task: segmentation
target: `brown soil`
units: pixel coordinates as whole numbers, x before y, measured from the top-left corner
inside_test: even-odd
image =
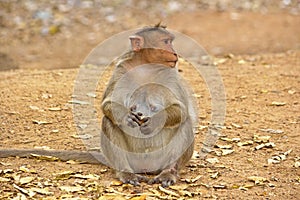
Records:
[[[234,153],[220,157],[214,153],[208,154],[209,158],[217,157],[219,162],[214,165],[199,159],[193,159],[190,165],[182,171],[182,178],[187,179],[202,176],[186,190],[194,193],[192,197],[181,195],[185,199],[300,199],[300,167],[296,167],[300,160],[299,138],[300,128],[300,90],[300,17],[282,13],[262,15],[257,13],[239,13],[239,20],[230,19],[231,13],[201,13],[187,13],[170,16],[164,20],[170,28],[182,32],[197,40],[210,53],[218,56],[214,57],[225,86],[227,106],[225,127],[222,131],[222,138],[240,138],[240,142],[253,141],[254,135],[271,136],[269,141],[274,143],[276,147],[254,150],[258,142],[240,147],[234,142],[219,140],[218,145],[231,144]],[[73,119],[72,106],[68,102],[72,97],[74,82],[78,72],[78,68],[71,68],[79,65],[84,58],[95,45],[111,34],[122,30],[118,27],[108,33],[99,32],[93,42],[86,42],[89,28],[80,29],[75,27],[76,35],[67,41],[61,33],[48,37],[32,36],[30,42],[11,37],[6,38],[12,45],[3,43],[0,50],[7,55],[0,57],[19,64],[19,69],[0,72],[0,148],[29,148],[46,146],[55,149],[68,149],[83,150],[85,147],[80,138],[73,137],[77,132]],[[157,190],[158,185],[149,186],[145,184],[139,187],[123,186],[111,186],[114,176],[112,171],[103,166],[84,164],[68,164],[64,162],[54,162],[20,158],[0,158],[0,178],[8,177],[10,181],[0,180],[0,195],[3,199],[14,197],[21,192],[12,185],[12,182],[24,188],[39,187],[48,187],[55,197],[82,197],[95,199],[102,195],[107,195],[112,187],[124,196],[138,193],[149,193],[153,189]],[[186,78],[195,91],[201,112],[199,119],[201,127],[209,125],[210,115],[210,98],[205,86],[193,69],[183,63],[179,68],[183,70],[182,75]],[[75,178],[55,180],[55,174],[64,171],[72,171],[83,174],[97,174],[102,177],[94,183],[90,180],[80,180]],[[74,186],[83,186],[87,188],[93,184],[97,185],[93,190],[69,193],[58,188],[63,185]],[[285,159],[276,164],[268,164],[267,160],[273,156],[291,150]],[[196,150],[200,150],[207,129],[203,128],[196,136]],[[20,185],[17,177],[35,176],[35,180],[29,184]],[[265,181],[252,182],[247,179],[252,176],[265,177]],[[132,21],[123,27],[130,28],[138,28],[138,21]],[[36,173],[25,172],[20,170],[21,165],[36,171]],[[283,134],[266,132],[261,129],[283,130]],[[47,195],[37,194],[33,198],[47,197]],[[179,181],[177,185],[184,185],[185,181]],[[143,24],[151,22],[147,17]],[[61,109],[52,111],[48,108],[59,108]],[[46,124],[33,123],[36,122],[50,122]],[[170,194],[169,198],[178,199]],[[13,169],[11,173],[4,170]],[[212,176],[218,171],[217,177]],[[215,152],[221,152],[218,147]],[[162,196],[168,196],[162,191]],[[156,197],[146,196],[151,199]]]

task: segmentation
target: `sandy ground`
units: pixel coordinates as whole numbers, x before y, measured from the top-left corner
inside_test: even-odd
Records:
[[[208,155],[209,160],[192,159],[190,163],[182,172],[182,180],[178,182],[177,187],[164,192],[156,185],[143,184],[137,188],[127,185],[118,185],[114,178],[113,171],[104,166],[33,159],[17,158],[0,159],[0,197],[4,199],[16,197],[31,198],[25,191],[21,191],[20,187],[28,191],[33,188],[38,188],[32,198],[67,198],[78,197],[97,200],[101,195],[103,199],[120,199],[136,197],[136,199],[179,199],[252,199],[300,199],[300,171],[299,167],[300,155],[299,147],[300,141],[299,89],[300,85],[300,20],[299,16],[286,13],[264,14],[243,12],[239,13],[225,12],[220,13],[210,12],[194,12],[168,16],[165,20],[168,27],[188,35],[199,43],[211,54],[223,79],[226,95],[226,122],[214,152]],[[2,40],[0,63],[11,63],[10,67],[16,69],[0,72],[0,148],[29,148],[46,146],[55,149],[70,149],[81,150],[85,149],[82,140],[76,137],[77,131],[73,119],[72,106],[69,102],[72,98],[74,84],[78,71],[78,66],[93,47],[104,39],[117,32],[131,28],[137,28],[153,22],[146,17],[144,21],[133,20],[125,22],[122,28],[117,24],[113,26],[104,26],[108,30],[96,32],[90,40],[87,36],[93,30],[87,26],[80,25],[71,28],[73,35],[67,40],[63,32],[50,36],[33,35],[24,40],[13,35]],[[201,112],[199,118],[199,130],[196,136],[196,151],[200,150],[210,119],[211,110],[209,93],[205,84],[192,67],[182,63],[178,67],[193,89]],[[101,85],[97,91],[96,101],[99,101],[105,85]],[[73,174],[85,175],[92,174],[95,178],[78,178]],[[232,151],[227,155],[221,155],[227,148]],[[272,158],[279,163],[273,164],[267,161]],[[262,145],[262,149],[254,150],[258,145]],[[193,183],[188,183],[192,178],[196,178]],[[65,172],[65,176],[56,174]],[[104,81],[109,80],[106,75]]]

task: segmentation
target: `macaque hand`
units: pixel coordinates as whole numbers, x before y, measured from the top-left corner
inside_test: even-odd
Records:
[[[127,116],[127,125],[132,128],[139,127],[137,126],[142,126],[148,123],[149,123],[150,118],[149,117],[145,117],[142,113],[130,112]]]
[[[162,128],[164,126],[166,119],[166,117],[165,112],[160,112],[158,113],[157,113],[151,117],[146,117],[146,120],[140,125],[140,129],[141,133],[147,135],[153,133],[155,129],[160,128]]]

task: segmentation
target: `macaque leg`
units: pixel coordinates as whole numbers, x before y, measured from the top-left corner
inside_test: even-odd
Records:
[[[125,183],[129,183],[133,185],[139,185],[141,181],[149,182],[147,178],[141,175],[140,175],[128,172],[131,171],[130,162],[126,156],[126,153],[122,152],[116,152],[114,148],[111,146],[110,141],[114,143],[114,145],[121,147],[119,148],[124,148],[124,151],[129,150],[129,145],[126,141],[126,133],[122,132],[122,130],[107,117],[103,117],[102,124],[103,134],[101,138],[101,144],[103,152],[111,166],[115,168],[116,172],[116,176],[121,182]]]
[[[162,183],[160,184],[164,187],[168,187],[171,185],[175,184],[179,177],[179,169],[183,167],[185,163],[187,163],[192,156],[194,151],[194,141],[186,150],[184,153],[176,163],[172,164],[168,167],[162,170],[159,174],[149,181],[147,182],[151,184],[156,183]]]
[[[162,170],[160,174],[156,176],[148,182],[149,184],[160,183],[163,187],[167,187],[176,183],[176,182],[179,177],[178,171],[178,167],[177,163],[170,165],[169,167],[163,170]]]
[[[147,182],[149,181],[148,178],[141,175],[127,172],[123,172],[117,171],[116,174],[117,178],[122,182],[124,183],[128,183],[131,184],[135,186],[140,185],[140,182]]]

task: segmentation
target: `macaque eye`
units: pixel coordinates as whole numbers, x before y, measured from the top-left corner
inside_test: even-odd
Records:
[[[130,107],[130,111],[132,112],[136,112],[137,108],[137,107],[138,106],[134,105]]]
[[[157,107],[151,104],[150,103],[150,108],[151,112],[157,112]]]
[[[171,44],[172,42],[172,40],[170,39],[166,39],[162,41],[166,44]]]

